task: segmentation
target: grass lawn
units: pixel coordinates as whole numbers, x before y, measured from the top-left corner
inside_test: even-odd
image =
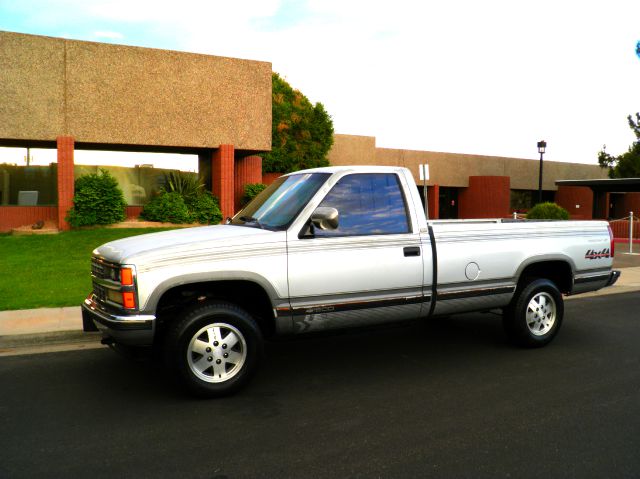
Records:
[[[154,232],[164,229],[95,229],[64,232],[56,235],[42,235],[24,236],[0,235],[0,310],[28,309],[46,307],[79,306],[91,290],[90,265],[91,252],[98,246],[104,243],[125,237]]]

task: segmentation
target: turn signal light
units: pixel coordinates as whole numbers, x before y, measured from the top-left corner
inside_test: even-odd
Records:
[[[133,285],[133,273],[131,268],[122,268],[120,274],[121,284],[129,286]]]
[[[122,295],[124,308],[130,309],[134,309],[135,307],[135,299],[134,292],[123,292]]]

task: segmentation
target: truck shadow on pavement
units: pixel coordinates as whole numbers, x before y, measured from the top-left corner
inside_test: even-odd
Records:
[[[380,377],[402,376],[408,379],[414,374],[424,377],[428,371],[444,374],[454,368],[464,367],[465,363],[481,357],[499,362],[503,356],[513,354],[514,347],[509,344],[502,330],[501,317],[494,314],[473,313],[426,321],[348,331],[315,334],[266,342],[263,361],[252,381],[235,396],[275,394],[280,390],[293,391],[304,391],[330,382],[335,387],[339,385],[350,386],[356,378],[361,383],[374,386],[380,382]],[[95,365],[99,370],[99,375],[110,387],[104,393],[125,392],[129,395],[137,391],[144,396],[151,394],[187,398],[168,377],[159,358],[134,361],[105,349],[104,358]]]

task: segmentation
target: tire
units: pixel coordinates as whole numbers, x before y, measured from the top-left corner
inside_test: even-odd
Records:
[[[223,302],[199,304],[185,312],[183,317],[170,326],[165,338],[164,357],[168,367],[182,384],[192,393],[198,396],[211,398],[232,394],[245,385],[257,368],[263,349],[261,333],[253,318],[244,310],[232,304]]]
[[[554,283],[546,279],[533,279],[517,290],[511,304],[505,311],[503,315],[503,324],[507,335],[511,342],[519,346],[531,348],[546,346],[553,339],[560,329],[563,320],[564,308],[562,295]]]

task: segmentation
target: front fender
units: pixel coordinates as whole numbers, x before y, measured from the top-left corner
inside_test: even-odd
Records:
[[[164,280],[157,285],[148,296],[141,312],[151,314],[155,314],[159,301],[166,292],[176,287],[192,284],[227,281],[246,281],[255,283],[261,287],[267,294],[271,302],[273,308],[280,306],[282,302],[286,302],[286,298],[283,299],[273,284],[268,279],[261,275],[253,272],[243,271],[225,271],[217,274],[199,272],[186,274],[172,277]]]

